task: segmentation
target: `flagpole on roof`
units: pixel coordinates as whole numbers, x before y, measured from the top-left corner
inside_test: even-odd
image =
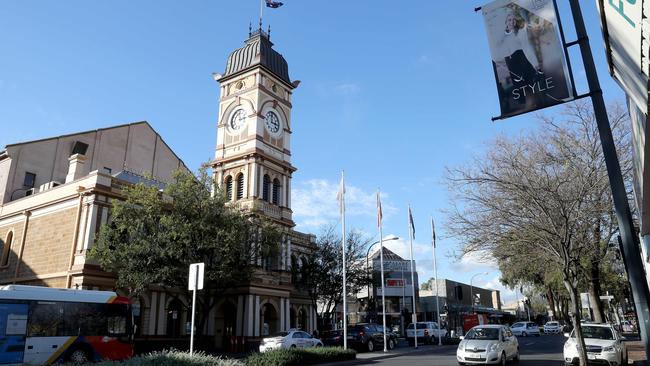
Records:
[[[416,297],[414,277],[413,249],[413,241],[415,233],[415,229],[411,209],[409,204],[408,209],[408,221],[409,225],[408,230],[409,230],[410,250],[410,267],[411,275],[412,297],[412,307],[413,311],[412,316],[412,321],[414,325],[415,334],[414,335],[414,348],[418,349],[417,334],[417,322],[416,301],[415,297]]]
[[[435,286],[436,298],[436,312],[437,316],[438,334],[438,345],[441,346],[442,344],[440,333],[440,319],[438,285],[437,269],[436,250],[436,239],[434,221],[432,217],[431,218],[432,242],[433,255],[434,273]]]
[[[340,207],[340,211],[342,223],[342,254],[343,264],[342,268],[343,284],[343,294],[342,292],[343,300],[343,343],[344,349],[347,349],[347,297],[346,274],[346,236],[345,213],[345,190],[344,171],[342,171],[340,185],[337,199],[338,198]]]
[[[260,0],[260,8],[259,25],[259,30],[263,29],[262,28],[263,12],[263,8],[264,0]]]

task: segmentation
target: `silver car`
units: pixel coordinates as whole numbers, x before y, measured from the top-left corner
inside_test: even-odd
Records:
[[[459,365],[472,364],[488,364],[505,365],[508,360],[519,361],[519,347],[517,339],[509,328],[503,325],[480,325],[474,327],[464,336],[459,344],[457,351],[457,360]]]

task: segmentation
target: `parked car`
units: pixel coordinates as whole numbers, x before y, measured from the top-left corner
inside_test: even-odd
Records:
[[[310,334],[298,329],[291,329],[288,331],[284,331],[278,332],[270,336],[263,338],[260,345],[260,352],[264,352],[272,349],[283,348],[301,348],[322,347],[323,343],[319,339],[313,338]]]
[[[588,360],[594,363],[601,363],[611,365],[627,365],[628,360],[626,347],[622,337],[618,333],[611,324],[594,323],[590,324],[582,324],[581,328],[587,353]],[[569,339],[565,342],[563,350],[563,357],[566,365],[579,365],[578,353],[574,329],[571,333],[563,334]]]
[[[549,321],[544,325],[543,330],[545,334],[556,334],[561,333],[562,329],[561,325],[556,321]]]
[[[431,344],[438,343],[438,338],[443,338],[443,339],[447,337],[447,329],[441,327],[439,332],[438,328],[438,324],[435,322],[418,322],[416,328],[413,323],[409,324],[406,329],[406,338],[410,346],[414,345],[415,341],[416,333],[418,343],[423,344]]]
[[[331,346],[340,346],[342,347],[344,343],[343,340],[343,330],[330,330],[332,331],[324,332],[322,340],[324,344],[324,345]]]
[[[511,328],[512,333],[516,336],[526,337],[530,335],[534,335],[539,337],[541,334],[538,325],[532,322],[517,322],[512,325]]]
[[[466,335],[462,337],[457,349],[457,360],[459,365],[472,364],[489,364],[506,365],[507,360],[519,361],[519,347],[517,339],[509,327],[502,325],[478,325],[469,330]]]
[[[374,351],[376,349],[383,349],[383,326],[378,324],[370,323],[359,323],[349,328],[347,332],[347,341],[349,346],[361,350],[366,350],[370,352]],[[397,344],[397,335],[391,331],[387,331],[387,349],[393,349]]]

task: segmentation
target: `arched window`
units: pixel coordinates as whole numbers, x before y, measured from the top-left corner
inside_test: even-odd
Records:
[[[10,231],[7,236],[4,244],[2,247],[2,255],[0,258],[0,266],[7,266],[8,264],[9,259],[9,255],[13,239],[13,233],[14,232]]]
[[[226,195],[227,200],[232,200],[233,196],[232,197],[233,187],[233,181],[231,176],[227,176],[224,182],[225,187]]]
[[[281,193],[280,187],[281,189],[280,183],[278,179],[274,179],[273,184],[273,204],[278,205],[279,205],[280,199],[280,191]]]
[[[269,202],[270,200],[270,189],[271,181],[268,175],[264,175],[263,182],[263,186],[262,199],[265,201]]]
[[[236,195],[237,200],[242,199],[244,196],[244,175],[240,173],[237,177],[237,190]]]

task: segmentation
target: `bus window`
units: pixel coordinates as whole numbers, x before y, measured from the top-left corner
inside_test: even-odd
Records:
[[[111,336],[117,337],[129,334],[130,328],[126,325],[130,323],[130,309],[128,305],[124,304],[108,304],[107,307],[106,313],[108,325],[108,335]]]
[[[24,355],[27,314],[28,304],[12,304],[0,303],[0,340],[0,364],[11,364],[22,363]]]
[[[28,336],[33,337],[42,337],[57,336],[63,333],[63,307],[61,303],[37,302],[30,306],[28,328]]]

